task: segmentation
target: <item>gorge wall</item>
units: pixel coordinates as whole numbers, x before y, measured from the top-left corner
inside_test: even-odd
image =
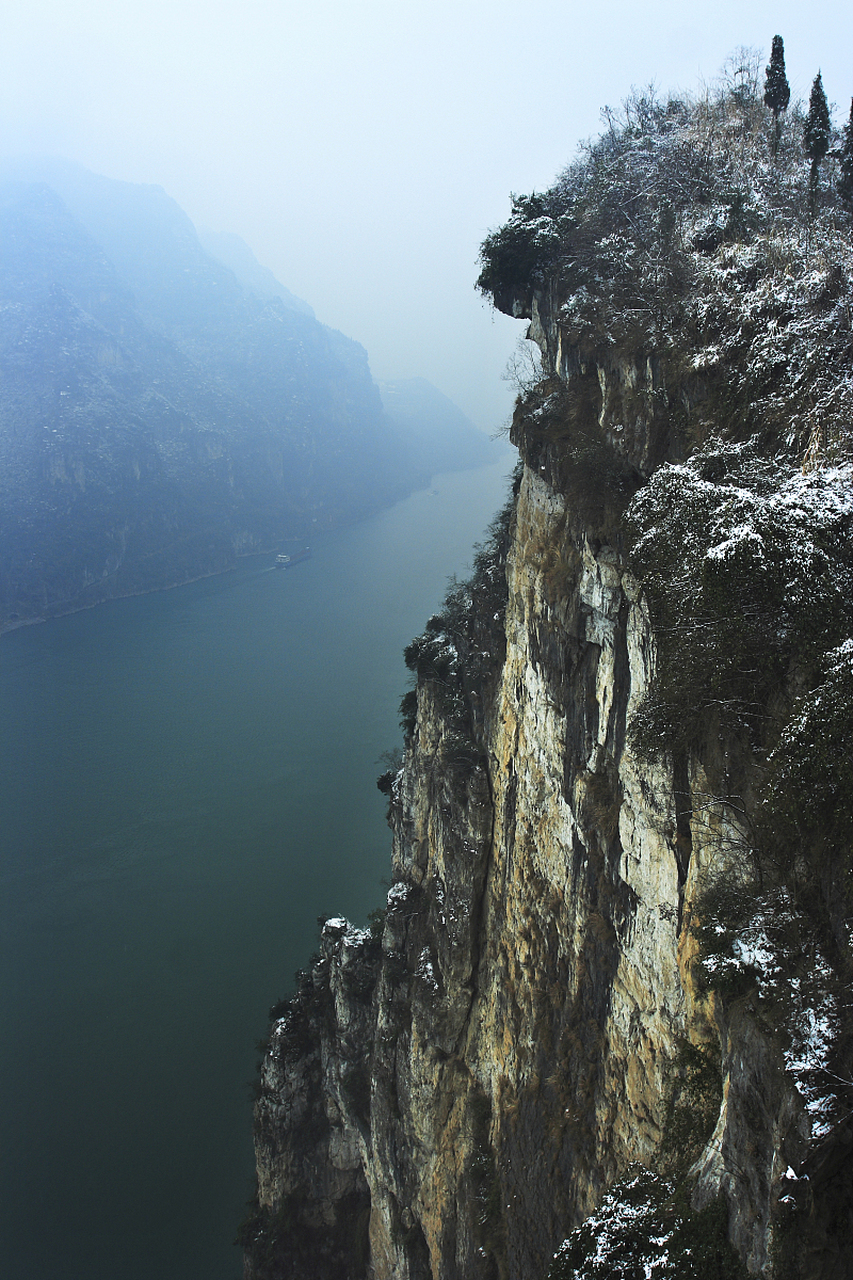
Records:
[[[443,609],[405,652],[417,689],[404,700],[404,762],[379,781],[389,797],[393,879],[386,907],[366,930],[332,918],[292,1000],[274,1009],[256,1105],[257,1202],[241,1229],[246,1277],[374,1277],[378,1280],[527,1280],[614,1275],[846,1277],[852,1274],[849,739],[853,729],[851,479],[849,425],[851,253],[849,239],[815,259],[816,224],[801,238],[790,192],[805,182],[790,141],[771,157],[772,126],[759,102],[722,90],[710,142],[708,105],[648,102],[545,196],[517,201],[512,221],[486,241],[481,285],[508,313],[526,317],[543,357],[542,377],[521,390],[511,434],[521,456],[511,501],[478,553],[471,582],[452,586]],[[736,174],[755,216],[735,224],[716,195]],[[671,175],[693,163],[704,138],[708,168],[677,204]],[[750,148],[715,150],[728,122],[747,128]],[[805,382],[789,360],[807,334],[816,346]],[[786,206],[772,203],[785,162]],[[828,201],[823,217],[836,228],[843,213]],[[590,172],[600,160],[609,177],[596,187]]]
[[[322,323],[255,261],[247,246],[226,237],[224,252],[242,277],[206,250],[188,217],[162,189],[110,180],[59,160],[21,160],[0,165],[0,604],[0,631],[116,597],[156,590],[233,567],[238,556],[303,543],[319,531],[354,521],[428,482],[434,472],[483,460],[489,442],[433,388],[425,425],[403,384],[395,396],[403,420],[385,411],[363,347]],[[456,413],[441,431],[432,429],[448,408]]]

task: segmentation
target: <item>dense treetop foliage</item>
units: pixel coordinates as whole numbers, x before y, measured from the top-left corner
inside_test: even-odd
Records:
[[[781,36],[777,35],[773,38],[770,62],[766,69],[765,86],[763,98],[765,105],[773,112],[778,121],[779,114],[786,109],[790,100],[790,88],[786,75],[783,40]]]
[[[822,77],[819,72],[814,81],[810,96],[809,109],[804,128],[804,148],[807,156],[818,165],[828,152],[831,133],[831,124],[829,110],[822,82]]]
[[[810,97],[809,109],[804,128],[804,150],[812,162],[810,173],[810,206],[813,210],[816,197],[819,167],[829,149],[831,134],[831,123],[829,110],[820,73],[814,79]]]

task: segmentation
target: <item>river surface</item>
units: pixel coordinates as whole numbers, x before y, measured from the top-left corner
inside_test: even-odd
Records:
[[[0,636],[0,1088],[2,1092],[0,1274],[7,1280],[238,1280],[242,1266],[233,1239],[252,1189],[250,1086],[270,1004],[291,991],[293,974],[315,949],[317,915],[344,913],[360,923],[384,898],[391,843],[377,786],[381,753],[399,744],[398,703],[408,684],[401,649],[440,604],[450,573],[464,575],[477,542],[505,497],[511,457],[489,467],[436,477],[431,487],[351,529],[318,539],[311,559],[285,571],[270,569],[270,558],[253,558],[231,573],[166,592],[116,602]]]

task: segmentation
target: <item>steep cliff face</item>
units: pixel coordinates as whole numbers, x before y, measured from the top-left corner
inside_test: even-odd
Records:
[[[511,433],[522,457],[512,504],[466,584],[405,654],[419,681],[403,767],[388,780],[394,875],[380,937],[332,920],[293,1006],[274,1021],[256,1111],[259,1212],[244,1228],[247,1276],[334,1276],[432,1280],[606,1276],[619,1257],[633,1275],[846,1277],[852,1273],[848,888],[850,857],[844,749],[853,725],[849,684],[852,483],[843,420],[833,416],[833,351],[850,349],[850,331],[823,352],[822,419],[787,435],[764,412],[765,443],[747,442],[760,417],[759,398],[792,404],[783,375],[762,382],[763,329],[736,335],[753,362],[728,365],[707,351],[728,341],[728,318],[743,300],[716,297],[715,331],[694,319],[710,312],[728,248],[693,236],[709,209],[692,207],[680,243],[696,260],[673,313],[655,293],[656,321],[638,330],[635,306],[618,330],[584,281],[572,276],[580,250],[559,259],[558,213],[529,206],[487,262],[487,286],[504,310],[527,317],[543,357],[543,378],[520,397]],[[836,457],[803,471],[802,450],[814,461],[831,435]],[[811,299],[816,333],[834,304]],[[808,780],[819,754],[827,787]],[[762,290],[750,284],[754,326]],[[342,1228],[341,1205],[359,1204]],[[697,127],[682,103],[682,129]]]

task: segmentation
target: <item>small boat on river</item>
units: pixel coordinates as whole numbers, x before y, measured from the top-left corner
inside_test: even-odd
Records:
[[[276,568],[291,568],[302,561],[311,557],[311,551],[310,547],[305,547],[291,553],[280,553],[276,556],[275,565]]]

